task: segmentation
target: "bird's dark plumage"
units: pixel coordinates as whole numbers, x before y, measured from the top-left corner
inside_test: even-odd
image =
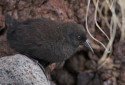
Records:
[[[53,21],[49,19],[44,18],[38,19],[28,19],[24,21],[18,21],[14,19],[9,15],[8,14],[4,16],[7,24],[8,29],[7,34],[7,38],[9,43],[11,47],[22,54],[26,55],[32,58],[37,60],[44,65],[48,63],[58,62],[63,61],[67,59],[74,53],[76,49],[79,45],[83,45],[86,41],[87,40],[85,32],[82,26],[78,24],[71,22],[67,22]]]

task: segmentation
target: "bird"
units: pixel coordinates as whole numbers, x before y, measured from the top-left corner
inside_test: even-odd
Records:
[[[82,25],[72,22],[67,22],[61,21],[51,20],[47,18],[32,18],[20,21],[15,19],[11,16],[9,14],[5,14],[5,20],[7,28],[7,40],[9,43],[10,47],[17,51],[18,52],[29,57],[29,58],[37,60],[42,66],[46,67],[51,64],[53,63],[65,61],[71,57],[78,47],[80,45],[85,45],[93,54],[94,52],[89,43],[87,39],[85,30]]]

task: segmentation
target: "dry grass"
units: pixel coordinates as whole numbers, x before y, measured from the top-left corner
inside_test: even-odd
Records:
[[[121,32],[121,36],[120,41],[124,40],[125,36],[125,0],[107,0],[101,1],[101,3],[98,2],[100,1],[98,0],[93,0],[94,6],[95,4],[95,13],[94,17],[95,23],[99,30],[107,37],[108,41],[107,43],[108,43],[106,47],[102,42],[101,42],[93,37],[89,31],[87,21],[88,14],[90,2],[90,0],[88,0],[88,3],[86,17],[86,28],[89,34],[92,38],[103,46],[105,50],[101,58],[98,62],[98,69],[99,69],[104,66],[104,65],[110,58],[110,57],[112,54],[113,43],[116,35],[116,29],[118,29],[119,28]],[[102,20],[103,20],[107,28],[104,28],[110,30],[110,36],[107,36],[105,32],[103,31],[102,26],[101,28],[97,22],[97,15],[98,13],[98,17]],[[116,14],[116,5],[119,5],[120,7],[120,13]],[[111,13],[110,19],[109,18],[108,12],[110,11]],[[100,6],[102,7],[99,7],[99,4],[102,4]],[[105,12],[104,13],[104,14],[101,13]],[[110,21],[109,23],[109,19]]]

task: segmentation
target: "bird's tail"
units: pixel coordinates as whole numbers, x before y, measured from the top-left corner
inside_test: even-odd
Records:
[[[16,20],[8,14],[3,15],[5,16],[5,19],[6,25],[10,27],[11,26],[16,23]]]

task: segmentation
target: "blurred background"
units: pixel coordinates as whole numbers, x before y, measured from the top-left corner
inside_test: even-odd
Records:
[[[59,64],[57,66],[53,65],[48,66],[51,70],[49,73],[49,79],[52,81],[53,85],[125,85],[125,31],[125,0],[0,0],[0,57],[16,54],[17,54],[17,52],[10,48],[7,42],[6,37],[6,29],[4,17],[4,14],[8,13],[16,19],[19,20],[25,20],[28,18],[38,18],[43,17],[48,18],[52,20],[68,21],[72,21],[80,24],[83,25],[83,29],[86,29],[88,38],[91,45],[94,50],[95,54],[93,55],[89,50],[84,47],[79,47],[77,51],[70,59],[65,62],[63,66]]]

